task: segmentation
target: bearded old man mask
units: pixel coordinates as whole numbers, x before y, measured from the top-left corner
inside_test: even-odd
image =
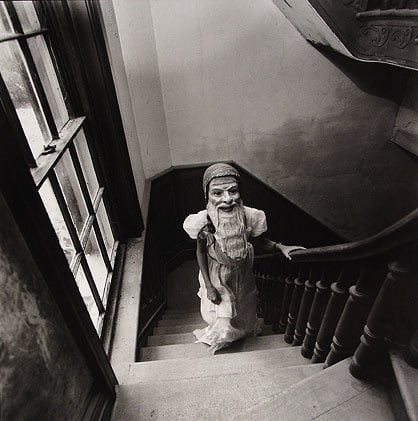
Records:
[[[236,169],[227,164],[218,163],[213,165],[206,170],[203,179],[203,187],[207,204],[207,213],[215,229],[214,237],[220,246],[222,251],[229,257],[238,262],[247,256],[248,248],[246,233],[246,228],[244,207],[240,197],[239,184],[238,184],[240,175]]]

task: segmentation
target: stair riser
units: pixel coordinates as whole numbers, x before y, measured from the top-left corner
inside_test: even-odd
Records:
[[[195,329],[191,329],[193,330],[183,333],[161,334],[156,334],[148,337],[148,346],[154,346],[176,344],[180,344],[195,343],[196,339],[192,332]],[[273,335],[271,326],[263,325],[262,330],[261,336]]]
[[[185,333],[191,333],[196,329],[200,329],[206,327],[207,325],[206,323],[202,322],[203,323],[199,323],[177,326],[169,326],[157,327],[153,329],[153,333],[156,335],[170,334]]]
[[[248,352],[224,354],[215,355],[214,357],[206,358],[166,360],[132,363],[129,368],[129,380],[124,383],[131,383],[161,381],[172,380],[184,378],[196,378],[238,373],[245,371],[266,370],[275,370],[287,367],[305,365],[311,365],[309,360],[303,358],[300,353],[300,347],[290,347],[278,349]]]
[[[198,312],[192,312],[194,313],[190,313],[180,314],[182,313],[176,314],[166,314],[162,315],[162,320],[178,319],[178,320],[194,318],[201,317],[200,313]]]
[[[180,319],[167,319],[159,320],[157,325],[158,327],[171,326],[179,326],[187,324],[198,323],[202,322],[203,320],[201,316],[202,315],[198,315],[193,317]]]

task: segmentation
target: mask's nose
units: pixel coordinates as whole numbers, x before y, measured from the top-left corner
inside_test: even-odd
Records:
[[[224,192],[223,198],[223,202],[227,204],[232,204],[233,200],[231,194],[228,192]]]

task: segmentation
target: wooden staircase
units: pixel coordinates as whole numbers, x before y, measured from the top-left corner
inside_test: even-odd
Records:
[[[117,389],[117,399],[112,419],[121,421],[162,419],[175,420],[277,419],[284,420],[354,420],[383,421],[396,419],[390,407],[388,387],[376,382],[365,382],[351,377],[348,371],[349,358],[324,370],[322,364],[315,364],[301,355],[301,347],[286,343],[283,334],[274,334],[271,325],[264,325],[261,337],[243,339],[220,351],[215,356],[209,355],[207,345],[194,342],[193,329],[203,326],[202,320],[195,308],[183,312],[174,310],[167,311],[154,329],[154,334],[148,338],[148,346],[140,349],[140,361],[127,366],[125,380]]]

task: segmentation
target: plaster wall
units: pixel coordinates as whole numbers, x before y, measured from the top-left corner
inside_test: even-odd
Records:
[[[418,157],[418,72],[411,72],[403,100],[399,109],[395,124],[395,127],[392,136],[392,141],[396,143]]]
[[[401,217],[417,205],[417,163],[404,151],[389,141],[400,100],[405,74],[399,69],[356,62],[338,54],[322,53],[308,43],[280,12],[271,0],[246,1],[235,0],[153,0],[151,5],[171,156],[173,165],[183,165],[230,159],[241,165],[330,228],[349,239],[357,239],[376,232]]]
[[[5,202],[0,191],[0,349],[1,353],[0,376],[0,418],[6,420],[72,420],[81,419],[93,378],[73,340],[58,309],[55,305]]]
[[[129,151],[142,206],[146,200],[145,187],[145,179],[150,177],[170,167],[171,161],[162,95],[152,19],[149,0],[107,0],[100,3],[105,31],[105,35],[118,97],[127,138]]]

